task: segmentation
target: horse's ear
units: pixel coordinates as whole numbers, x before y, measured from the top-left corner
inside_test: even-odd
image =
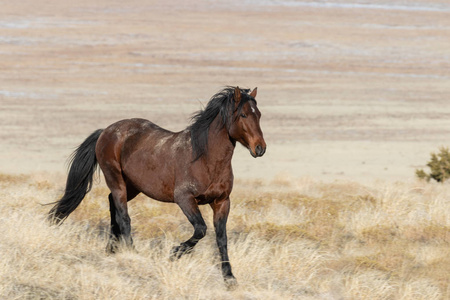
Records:
[[[250,92],[250,96],[253,98],[256,98],[257,92],[257,87],[255,87],[251,93]]]
[[[239,87],[238,86],[235,88],[234,95],[234,100],[237,105],[241,100],[241,91]]]

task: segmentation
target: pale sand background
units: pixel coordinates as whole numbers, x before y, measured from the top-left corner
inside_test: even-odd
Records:
[[[47,172],[65,174],[65,162],[70,153],[93,131],[123,118],[143,117],[171,130],[181,130],[187,126],[190,115],[226,84],[251,88],[258,86],[258,104],[263,114],[262,126],[269,147],[264,158],[253,159],[244,148],[238,146],[234,159],[235,178],[272,178],[277,176],[310,177],[322,181],[345,180],[368,182],[379,179],[394,181],[414,179],[415,168],[424,166],[431,152],[450,144],[450,1],[256,1],[110,1],[59,1],[27,0],[23,1],[0,1],[0,172],[5,173]]]

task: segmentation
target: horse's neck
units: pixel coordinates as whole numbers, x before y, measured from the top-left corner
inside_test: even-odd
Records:
[[[218,130],[217,122],[219,122],[219,118],[216,118],[210,127],[208,135],[208,146],[207,157],[208,163],[225,165],[226,164],[231,164],[232,155],[233,155],[235,147],[235,142],[231,141],[226,126],[225,126]]]

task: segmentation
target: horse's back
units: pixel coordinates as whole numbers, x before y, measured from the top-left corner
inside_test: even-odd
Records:
[[[174,133],[161,127],[148,120],[139,118],[134,118],[132,119],[127,119],[121,120],[112,124],[105,129],[103,133],[107,135],[110,134],[116,135],[118,137],[126,138],[135,135],[144,134],[148,134],[153,132],[163,134],[172,134]]]

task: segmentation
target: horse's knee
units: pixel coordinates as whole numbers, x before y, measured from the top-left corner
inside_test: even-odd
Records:
[[[206,235],[207,228],[206,224],[197,224],[197,226],[195,226],[195,231],[194,236],[195,234],[196,238],[201,239],[205,237]]]

